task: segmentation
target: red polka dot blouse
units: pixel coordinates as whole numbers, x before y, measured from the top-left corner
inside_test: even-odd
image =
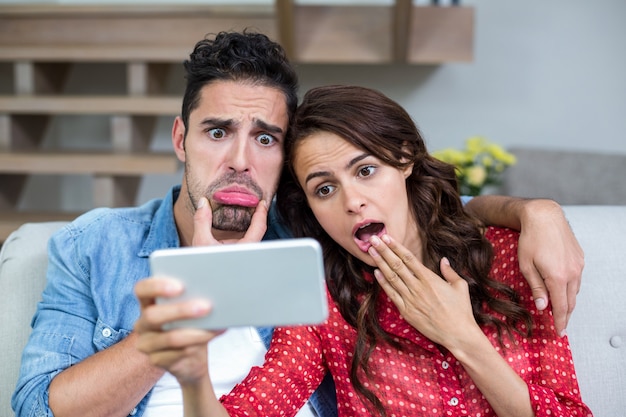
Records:
[[[368,409],[350,383],[349,371],[356,338],[356,330],[346,323],[329,295],[330,314],[327,321],[319,326],[277,328],[264,365],[253,369],[248,377],[221,400],[232,416],[293,416],[320,383],[325,373],[329,370],[336,384],[339,416],[368,416]],[[367,387],[374,390],[383,402],[389,416],[465,416],[488,417],[496,414],[460,364],[451,354],[440,351],[435,345],[402,319],[395,305],[383,294],[380,301],[380,319],[382,327],[402,344],[401,351],[381,342],[370,357],[371,378]],[[484,331],[508,363],[528,385],[533,408],[537,417],[551,416],[592,416],[590,410],[582,403],[568,339],[557,337],[550,308],[539,312],[535,307],[529,287],[519,270],[517,256],[518,233],[503,228],[489,228],[486,235],[494,247],[493,276],[515,288],[522,298],[522,302],[531,312],[534,324],[532,338],[526,338],[515,333],[516,344],[511,344],[509,339],[505,339],[507,349],[500,349],[495,332],[489,328]],[[361,381],[369,381],[363,376]]]

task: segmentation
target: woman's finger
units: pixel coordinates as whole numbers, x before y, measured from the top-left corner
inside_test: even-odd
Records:
[[[384,277],[385,281],[396,291],[402,294],[408,292],[407,282],[412,274],[400,258],[382,241],[376,235],[369,240],[372,245],[369,252],[380,271]]]

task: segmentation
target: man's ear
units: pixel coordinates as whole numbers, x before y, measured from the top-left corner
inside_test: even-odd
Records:
[[[182,118],[179,116],[177,116],[174,121],[172,129],[172,142],[173,148],[178,158],[181,162],[185,162],[185,136],[186,130]]]

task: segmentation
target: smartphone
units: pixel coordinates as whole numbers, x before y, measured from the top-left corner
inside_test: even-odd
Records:
[[[280,326],[322,323],[328,316],[328,311],[322,252],[318,242],[310,238],[297,238],[247,243],[165,249],[154,251],[149,258],[152,275],[168,276],[181,280],[186,290],[180,297],[157,299],[156,303],[167,303],[194,298],[205,298],[212,303],[212,312],[205,317],[169,323],[165,328],[194,327],[214,330],[242,326]]]

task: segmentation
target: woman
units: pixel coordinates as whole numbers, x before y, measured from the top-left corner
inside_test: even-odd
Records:
[[[348,86],[327,86],[309,91],[298,109],[286,147],[286,168],[277,196],[280,212],[296,235],[318,238],[324,250],[330,308],[329,319],[322,325],[276,329],[263,367],[253,369],[247,379],[218,403],[206,371],[206,342],[216,334],[199,331],[170,336],[141,331],[140,348],[150,354],[153,361],[176,375],[183,388],[187,415],[292,415],[301,407],[329,369],[335,382],[339,415],[406,415],[591,416],[590,410],[582,403],[567,340],[557,336],[550,310],[537,311],[530,291],[517,266],[517,233],[507,229],[483,228],[463,212],[453,168],[428,155],[423,140],[409,115],[396,103],[374,90]]]

